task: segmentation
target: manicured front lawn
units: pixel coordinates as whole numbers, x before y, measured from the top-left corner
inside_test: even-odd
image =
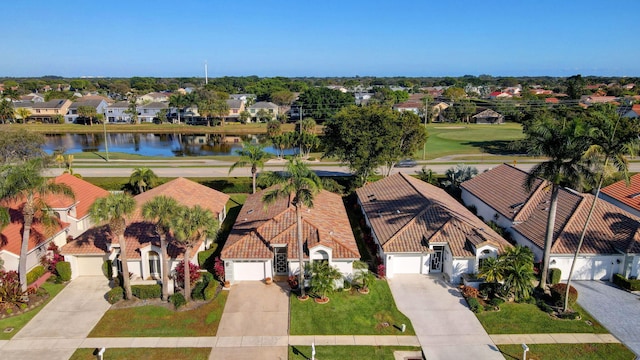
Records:
[[[537,333],[608,333],[608,330],[601,325],[583,309],[576,304],[571,306],[582,315],[582,320],[568,320],[554,319],[548,314],[539,309],[536,305],[520,303],[505,303],[500,306],[501,310],[497,312],[493,311],[476,314],[479,320],[489,334],[514,334]],[[586,320],[588,320],[594,325],[587,325]]]
[[[366,295],[360,294],[354,289],[350,291],[337,292],[329,295],[330,302],[326,304],[317,304],[311,299],[301,302],[295,296],[291,296],[290,335],[415,335],[411,321],[397,309],[387,282],[383,280],[379,280],[370,285],[370,293]],[[399,328],[402,324],[406,324],[406,331],[402,334]]]
[[[211,352],[211,348],[108,348],[104,354],[104,360],[122,360],[126,359],[147,360],[163,359],[182,360],[204,360],[208,359]],[[69,360],[94,360],[97,358],[93,354],[94,349],[77,349]]]
[[[420,347],[405,347],[383,346],[316,346],[316,358],[324,360],[362,359],[394,360],[394,351],[421,351]],[[289,346],[289,351],[288,360],[306,359],[310,359],[312,351],[310,346]]]
[[[598,359],[617,360],[631,360],[635,358],[635,354],[621,344],[533,344],[528,346],[530,350],[527,354],[527,359],[534,360],[553,360],[557,359],[570,360],[594,360]],[[512,345],[499,345],[498,347],[507,360],[522,359],[523,351],[521,344],[514,344]]]
[[[36,308],[23,314],[0,320],[0,340],[9,340],[21,329],[50,301],[67,285],[65,284],[57,284],[46,282],[41,286],[49,293],[50,297],[42,304]],[[7,328],[15,328],[12,332],[6,334],[3,330]]]
[[[215,336],[217,331],[229,291],[221,291],[219,295],[209,303],[193,310],[185,311],[174,311],[161,306],[150,305],[121,309],[114,309],[107,311],[88,337],[178,337],[201,336]]]

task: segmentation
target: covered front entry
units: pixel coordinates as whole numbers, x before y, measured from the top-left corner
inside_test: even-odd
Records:
[[[288,264],[287,251],[287,246],[282,246],[280,247],[274,247],[274,267],[273,271],[275,276],[288,276],[289,274]]]
[[[430,273],[438,273],[442,272],[442,265],[444,249],[444,246],[433,246],[433,252],[431,256],[430,267]]]

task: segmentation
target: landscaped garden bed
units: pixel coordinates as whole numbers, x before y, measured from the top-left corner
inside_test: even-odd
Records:
[[[290,303],[290,335],[414,335],[415,333],[410,320],[397,309],[387,282],[383,280],[376,280],[369,285],[370,290],[369,294],[360,294],[354,286],[349,290],[339,291],[331,294],[331,301],[325,304],[318,304],[312,301],[299,301],[295,296],[291,296]],[[403,334],[400,329],[402,324],[406,324],[406,330]]]

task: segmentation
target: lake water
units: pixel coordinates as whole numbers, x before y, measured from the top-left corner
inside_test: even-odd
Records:
[[[267,152],[277,155],[277,150],[270,145],[265,135],[260,135],[184,134],[107,133],[109,151],[147,156],[163,156],[168,157],[217,155],[215,156],[236,155],[236,150],[241,149],[244,141],[263,144]],[[46,134],[45,152],[51,153],[58,149],[64,149],[65,153],[94,152],[105,152],[105,134],[92,134]],[[286,149],[284,155],[294,155],[298,149]]]

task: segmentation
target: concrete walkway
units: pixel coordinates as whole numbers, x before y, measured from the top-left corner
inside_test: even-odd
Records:
[[[458,290],[442,280],[442,275],[407,275],[395,275],[389,282],[392,293],[399,310],[410,318],[419,340],[426,358],[430,360],[447,359],[482,359],[491,360],[504,358],[475,316],[468,308],[465,301]]]
[[[623,343],[640,357],[640,296],[628,292],[620,289],[611,283],[599,281],[575,281],[571,283],[578,291],[578,303],[585,309]]]
[[[103,297],[109,289],[108,283],[104,277],[79,277],[71,282],[24,327],[10,340],[0,343],[0,359],[32,359],[67,360],[82,342],[111,305]]]

